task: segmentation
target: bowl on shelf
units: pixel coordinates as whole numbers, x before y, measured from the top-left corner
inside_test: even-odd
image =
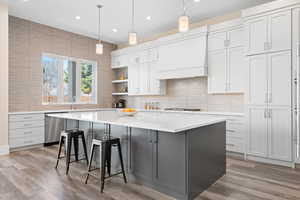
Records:
[[[125,109],[121,109],[120,112],[122,115],[127,116],[134,116],[137,112],[137,110],[132,108],[123,108]]]

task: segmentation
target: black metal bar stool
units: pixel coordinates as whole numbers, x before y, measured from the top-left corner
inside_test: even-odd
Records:
[[[59,149],[57,158],[57,162],[55,168],[57,168],[59,163],[59,160],[66,157],[66,173],[67,175],[69,171],[69,167],[70,163],[75,162],[77,162],[81,160],[86,160],[86,161],[88,165],[88,162],[87,149],[84,135],[84,131],[77,129],[73,129],[71,130],[65,130],[61,132],[60,140],[59,145]],[[85,156],[85,158],[81,159],[78,158],[79,143],[79,139],[81,138],[84,152]],[[75,160],[73,161],[71,161],[71,156],[72,144],[72,140],[74,144],[74,152]],[[61,157],[61,152],[63,144],[65,144],[64,147],[65,145],[64,151],[65,149],[65,156]]]
[[[125,173],[122,155],[121,147],[120,138],[111,137],[110,134],[110,125],[109,127],[109,133],[108,135],[106,134],[101,137],[102,138],[97,139],[93,139],[91,149],[90,155],[89,159],[88,172],[85,182],[86,185],[87,183],[90,175],[92,176],[94,175],[89,172],[99,169],[100,168],[91,169],[92,165],[92,162],[96,146],[98,146],[100,151],[101,159],[100,167],[101,177],[101,193],[103,192],[105,181],[105,179],[121,174],[123,175],[124,182],[127,183],[127,179]],[[111,153],[112,147],[117,147],[121,166],[121,172],[118,172],[114,174],[111,174]],[[107,168],[108,176],[106,176],[106,170]]]

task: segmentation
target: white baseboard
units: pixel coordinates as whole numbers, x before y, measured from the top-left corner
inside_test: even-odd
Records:
[[[282,161],[270,159],[256,156],[248,155],[247,155],[246,159],[258,162],[266,163],[268,164],[279,165],[288,167],[292,167],[292,168],[294,167],[294,163],[292,162]]]
[[[0,156],[3,155],[8,155],[9,153],[9,146],[7,145],[1,145],[0,148]]]

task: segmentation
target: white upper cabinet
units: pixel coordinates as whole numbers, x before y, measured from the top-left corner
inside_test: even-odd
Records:
[[[229,22],[212,26],[213,31],[215,26],[223,28],[221,30],[217,30],[209,33],[208,42],[208,93],[212,94],[225,93],[244,93],[245,70],[246,70],[245,66],[246,62],[244,54],[243,28],[240,26],[240,22],[233,21],[238,24],[233,27],[232,28],[233,22]],[[227,23],[231,26],[227,27]]]
[[[248,104],[255,105],[263,105],[267,104],[268,92],[268,68],[267,59],[266,55],[258,55],[256,56],[252,56],[248,58],[249,67],[248,70]]]
[[[112,68],[117,68],[128,67],[129,63],[129,56],[127,55],[112,55]]]
[[[261,53],[265,52],[266,48],[265,49],[267,42],[268,38],[267,27],[268,29],[267,21],[267,17],[261,17],[261,18],[250,20],[246,23],[246,39],[247,43],[246,50],[248,55],[258,54]]]
[[[227,92],[232,93],[243,93],[245,89],[245,82],[246,60],[244,54],[244,47],[242,46],[243,47],[238,47],[230,48],[228,49],[227,62],[228,62],[227,69]]]
[[[128,74],[128,94],[131,95],[138,95],[140,92],[140,74],[139,59],[139,55],[137,54],[132,54],[134,55],[130,55],[129,61]]]
[[[157,79],[157,60],[158,58],[157,49],[153,48],[151,49],[143,50],[136,53],[131,56],[130,63],[128,70],[128,75],[129,81],[128,88],[128,95],[164,95],[166,90],[165,85],[165,81]]]
[[[274,53],[269,55],[268,60],[268,66],[269,64],[268,71],[269,71],[268,76],[268,104],[272,106],[272,105],[277,106],[290,106],[291,104],[291,99],[292,93],[291,95],[292,80],[291,82],[292,76],[291,55],[290,51],[284,51],[282,52]]]
[[[211,52],[209,52],[208,61],[209,70],[208,71],[209,76],[208,81],[208,93],[225,93],[226,91],[226,86],[227,82],[226,77],[226,62],[227,56],[226,49],[220,49],[222,50],[218,50]]]
[[[226,47],[227,37],[227,33],[225,32],[216,32],[218,33],[209,34],[208,41],[208,51],[213,51],[223,49],[227,48]]]
[[[253,55],[257,54],[287,50],[291,49],[291,11],[283,11],[278,13],[247,20],[246,25],[246,51],[247,55]]]
[[[286,12],[282,12],[274,14],[269,16],[268,31],[269,29],[268,36],[268,46],[267,44],[268,51],[272,51],[272,52],[276,51],[289,50],[291,49],[291,36],[292,38],[291,29],[291,11],[284,11]]]
[[[248,100],[248,104],[255,105],[260,105],[281,106],[291,106],[291,55],[290,51],[284,51],[275,53],[252,56],[248,58],[249,62],[249,71]]]

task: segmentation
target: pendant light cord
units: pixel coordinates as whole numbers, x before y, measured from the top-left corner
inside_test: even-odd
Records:
[[[186,13],[186,9],[185,0],[182,0],[183,8],[183,14],[185,17]]]
[[[135,2],[136,1],[132,0],[132,25],[131,29],[132,27],[132,32],[134,32],[134,24],[135,20],[134,22],[135,18],[135,15],[134,10],[135,6]]]
[[[100,29],[101,25],[101,7],[103,6],[99,5],[98,6],[99,10],[98,17],[99,22],[98,27],[99,43],[101,43],[101,27]]]

